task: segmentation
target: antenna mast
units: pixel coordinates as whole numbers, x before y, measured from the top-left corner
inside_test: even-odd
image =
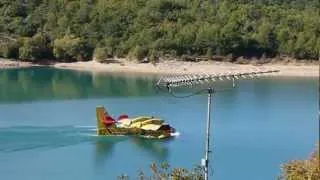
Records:
[[[208,96],[207,115],[205,145],[205,157],[201,160],[201,164],[204,168],[204,176],[205,180],[208,180],[209,164],[209,153],[211,152],[210,147],[210,135],[211,113],[211,109],[212,95],[216,92],[213,86],[213,82],[218,81],[232,80],[233,88],[235,87],[235,80],[238,79],[254,78],[258,77],[262,75],[274,73],[279,72],[279,70],[261,70],[256,70],[242,72],[238,71],[218,74],[190,74],[178,75],[163,77],[157,82],[156,86],[161,87],[165,87],[171,94],[173,88],[185,86],[190,86],[188,87],[197,86],[205,84],[209,85],[208,86],[207,91]],[[188,97],[190,96],[185,96]]]

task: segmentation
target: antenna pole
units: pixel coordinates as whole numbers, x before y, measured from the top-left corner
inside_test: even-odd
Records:
[[[164,77],[159,80],[156,85],[159,86],[166,87],[170,94],[172,92],[171,88],[193,86],[201,84],[209,84],[214,82],[218,80],[224,81],[225,80],[232,80],[232,84],[233,88],[236,86],[235,81],[237,79],[242,79],[258,77],[258,76],[271,73],[279,72],[279,70],[254,70],[250,71],[244,72],[239,71],[216,74],[190,74],[180,75],[169,77]],[[212,86],[206,90],[208,90],[208,96],[207,119],[206,129],[205,150],[205,157],[201,159],[201,166],[204,167],[204,180],[208,180],[208,175],[209,167],[208,169],[209,161],[209,153],[211,153],[210,148],[210,128],[211,104],[212,96],[215,92]],[[190,97],[199,93],[195,93],[195,94],[185,97]]]
[[[211,88],[208,88],[208,99],[207,120],[206,133],[205,156],[205,180],[208,180],[208,172],[209,168],[208,167],[209,163],[209,159],[210,147],[209,149],[210,141],[210,127],[211,111],[211,107],[212,95],[214,92],[215,91]]]

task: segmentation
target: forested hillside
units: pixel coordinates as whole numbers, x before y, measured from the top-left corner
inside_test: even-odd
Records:
[[[8,58],[17,58],[25,60],[41,60],[46,59],[70,61],[77,61],[90,60],[94,54],[99,59],[116,56],[121,57],[133,57],[140,59],[147,56],[151,57],[168,55],[173,56],[189,55],[210,57],[214,55],[238,57],[274,57],[280,55],[284,55],[299,59],[318,59],[320,51],[320,0],[315,0],[0,0],[0,56]]]

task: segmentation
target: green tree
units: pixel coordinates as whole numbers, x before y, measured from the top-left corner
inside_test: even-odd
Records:
[[[258,27],[258,31],[255,37],[255,38],[260,45],[264,52],[268,53],[271,55],[275,55],[276,52],[278,48],[278,43],[271,23],[265,20],[263,20],[262,24]]]
[[[296,57],[302,59],[307,57],[308,55],[308,53],[306,49],[304,48],[306,43],[307,43],[308,39],[307,34],[303,32],[302,32],[298,34],[298,37],[295,44],[294,49],[294,53]]]
[[[280,42],[279,47],[279,53],[283,54],[290,55],[291,52],[293,52],[293,36],[289,28],[287,27],[280,27],[278,32],[277,35],[277,41]]]
[[[36,58],[34,52],[34,48],[32,44],[32,42],[30,38],[26,38],[23,40],[23,44],[19,49],[19,58],[23,60],[35,60]]]
[[[318,60],[320,60],[320,37],[317,38],[316,50],[318,53]]]
[[[3,57],[8,58],[13,58],[17,59],[19,56],[19,51],[20,43],[18,42],[8,42],[6,43],[5,43],[1,45],[0,46],[0,53]]]
[[[87,60],[91,57],[90,52],[92,55],[92,50],[88,48],[85,44],[84,40],[78,37],[76,37],[72,35],[67,35],[60,39],[56,39],[54,42],[53,49],[53,53],[55,57],[55,58],[66,61],[75,61],[73,60],[82,61]]]
[[[135,59],[139,61],[140,61],[145,57],[148,55],[148,51],[147,49],[142,47],[138,45],[136,46],[131,50],[129,54],[129,58],[133,60]]]
[[[198,52],[199,51],[200,51],[204,52],[200,54],[202,54],[206,53],[208,50],[209,48],[212,56],[212,49],[216,49],[218,47],[219,37],[219,26],[215,25],[210,25],[209,23],[205,23],[200,26],[196,36],[195,44],[197,48],[199,48]]]
[[[207,49],[206,56],[209,60],[213,58],[212,57],[213,53],[212,48],[208,47],[210,48]]]
[[[22,45],[19,49],[19,58],[21,59],[28,60],[32,60],[34,61],[47,58],[52,58],[52,54],[50,45],[50,41],[46,35],[44,34],[37,34],[30,38],[25,38]]]
[[[195,40],[196,36],[196,25],[192,24],[188,24],[184,26],[183,26],[180,31],[179,30],[175,36],[176,49],[178,53],[178,55],[187,54],[191,55],[194,51],[195,50],[193,44]]]
[[[99,48],[95,48],[93,56],[95,61],[100,62],[102,62],[106,60],[106,58],[111,57],[111,55],[109,51],[107,50],[109,49],[104,47],[104,48],[97,47]]]

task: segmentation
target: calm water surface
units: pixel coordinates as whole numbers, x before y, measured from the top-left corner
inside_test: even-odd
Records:
[[[133,177],[141,170],[148,172],[148,165],[153,162],[168,162],[173,166],[191,168],[198,164],[204,153],[204,135],[207,96],[203,95],[184,99],[177,99],[164,94],[155,93],[152,84],[154,77],[140,77],[129,75],[124,76],[115,74],[96,74],[44,68],[29,68],[17,70],[0,70],[0,169],[1,179],[10,180],[74,179],[81,180],[96,179],[101,180],[114,179],[121,174],[127,174]],[[213,174],[210,179],[227,180],[240,179],[265,180],[276,179],[280,170],[280,164],[289,160],[306,158],[318,140],[318,81],[314,78],[269,78],[264,79],[241,82],[237,88],[226,92],[215,94],[213,102],[213,154],[211,154]],[[96,105],[104,105],[114,117],[125,112],[130,116],[141,115],[152,115],[162,117],[171,124],[179,131],[180,135],[170,140],[148,140],[126,137],[107,137],[101,138],[95,136],[95,109]]]

